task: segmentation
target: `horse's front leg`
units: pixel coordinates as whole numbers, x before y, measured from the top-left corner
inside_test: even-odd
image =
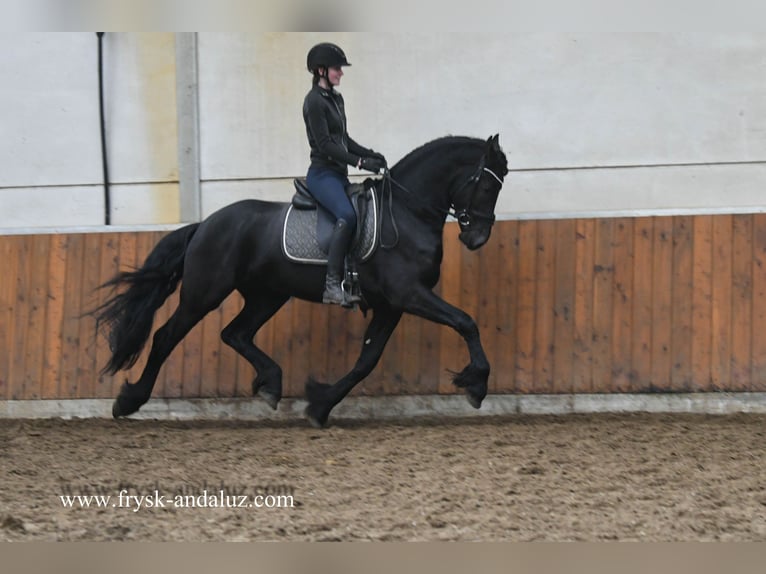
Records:
[[[468,314],[444,301],[432,292],[423,290],[415,293],[405,307],[405,311],[437,323],[449,326],[456,330],[466,342],[470,356],[470,363],[459,373],[455,375],[453,382],[456,386],[465,389],[469,403],[475,408],[480,408],[481,404],[487,393],[487,383],[490,371],[490,366],[480,341],[479,331],[475,322]]]
[[[365,333],[364,340],[361,353],[353,369],[335,384],[331,385],[310,381],[306,385],[306,394],[308,402],[305,413],[312,425],[318,428],[325,426],[331,410],[336,405],[362,380],[371,373],[378,362],[389,339],[401,317],[402,311],[394,310],[386,306],[374,308],[374,315]]]

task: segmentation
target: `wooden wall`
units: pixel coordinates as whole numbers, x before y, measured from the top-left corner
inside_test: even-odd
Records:
[[[469,252],[458,243],[454,223],[447,226],[442,280],[438,288],[444,297],[476,317],[492,367],[491,393],[552,393],[710,391],[766,391],[766,214],[497,222],[491,241],[478,252]],[[108,354],[103,337],[96,338],[93,318],[81,315],[104,297],[93,289],[120,269],[138,265],[163,234],[159,232],[0,236],[0,399],[113,397],[126,374],[111,378],[97,375]],[[284,367],[286,396],[301,396],[307,376],[333,381],[350,368],[357,356],[367,319],[358,313],[293,300],[258,333],[256,342]],[[240,300],[235,294],[193,330],[165,364],[154,392],[155,397],[216,397],[249,396],[253,372],[249,365],[221,342],[218,333],[239,310]],[[468,360],[464,344],[453,331],[407,316],[398,328],[376,371],[356,391],[365,394],[454,393],[448,370],[460,370]],[[157,321],[165,321],[176,295],[158,312]],[[126,375],[136,380],[142,361]]]

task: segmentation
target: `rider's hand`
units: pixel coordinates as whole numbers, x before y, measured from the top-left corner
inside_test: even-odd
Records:
[[[360,162],[360,167],[361,169],[375,173],[379,173],[382,168],[383,170],[386,166],[385,160],[382,160],[376,157],[363,157]]]
[[[384,166],[387,166],[387,162],[386,159],[383,154],[380,153],[373,150],[369,150],[371,151],[370,156],[371,157],[381,160],[383,162]]]

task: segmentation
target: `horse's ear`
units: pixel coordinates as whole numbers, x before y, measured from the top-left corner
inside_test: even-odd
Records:
[[[499,133],[489,137],[487,141],[487,150],[492,151],[496,151],[500,150],[499,139]]]

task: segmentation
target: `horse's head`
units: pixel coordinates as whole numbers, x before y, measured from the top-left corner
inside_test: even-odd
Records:
[[[508,172],[507,159],[499,144],[499,135],[497,134],[487,140],[484,152],[475,171],[468,181],[462,185],[455,194],[452,201],[456,217],[460,226],[461,231],[459,237],[462,243],[471,250],[476,250],[488,242],[495,219],[494,211],[500,190],[505,176]]]

